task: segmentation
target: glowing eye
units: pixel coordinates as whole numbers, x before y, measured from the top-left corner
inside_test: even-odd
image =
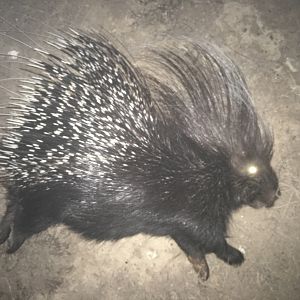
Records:
[[[252,165],[248,167],[248,173],[252,175],[256,174],[258,170],[258,168],[256,166]]]

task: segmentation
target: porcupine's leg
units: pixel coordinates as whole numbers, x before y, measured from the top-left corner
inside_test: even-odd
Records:
[[[178,236],[172,236],[172,237],[178,245],[185,253],[186,254],[188,259],[191,263],[192,264],[194,269],[198,275],[200,279],[200,280],[205,281],[209,278],[209,268],[206,260],[205,255],[200,249],[198,244],[194,242],[190,239],[185,236],[181,236],[177,235]]]
[[[183,251],[185,252],[190,262],[192,263],[195,270],[199,275],[200,279],[204,281],[208,279],[209,273],[209,268],[206,261],[205,256],[206,253],[215,253],[217,257],[230,265],[234,265],[237,266],[242,264],[244,260],[243,254],[238,250],[228,244],[224,237],[214,241],[204,247],[201,247],[201,243],[196,241],[196,239],[189,238],[188,236],[184,235],[178,236],[172,236],[172,237]]]

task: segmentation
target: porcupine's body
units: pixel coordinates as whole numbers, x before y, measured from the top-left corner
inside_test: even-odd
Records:
[[[159,75],[135,68],[103,36],[89,36],[73,32],[58,40],[53,45],[61,51],[60,57],[44,53],[49,58],[48,62],[33,61],[32,65],[39,72],[24,88],[22,99],[14,111],[15,116],[12,121],[15,127],[2,140],[0,163],[6,174],[6,186],[8,194],[7,211],[0,225],[0,242],[4,242],[9,236],[8,252],[15,252],[27,238],[55,224],[64,223],[87,238],[99,240],[113,240],[143,232],[151,235],[172,237],[185,252],[195,265],[205,262],[205,254],[213,252],[220,258],[231,264],[241,264],[244,255],[226,243],[226,227],[232,211],[246,204],[254,206],[272,206],[279,183],[270,165],[272,153],[272,137],[257,116],[240,73],[230,60],[213,49],[192,45],[190,51],[163,50],[155,55],[154,66],[156,71],[167,75],[168,81],[160,81]]]

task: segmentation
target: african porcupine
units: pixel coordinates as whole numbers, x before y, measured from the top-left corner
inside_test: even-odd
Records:
[[[0,163],[7,176],[5,183],[8,196],[7,210],[0,226],[0,244],[8,239],[8,253],[16,251],[27,238],[55,224],[64,223],[87,238],[101,241],[118,239],[140,233],[173,238],[189,258],[203,279],[207,279],[208,271],[204,255],[212,252],[229,264],[241,264],[244,260],[242,253],[228,244],[225,239],[228,221],[232,212],[245,204],[255,207],[270,206],[275,202],[278,185],[277,177],[270,165],[272,155],[273,139],[268,129],[258,117],[253,106],[244,80],[238,68],[227,58],[212,48],[191,44],[184,50],[169,48],[154,52],[153,59],[155,72],[133,66],[105,37],[94,34],[88,35],[71,31],[51,44],[60,50],[59,56],[43,51],[39,51],[48,57],[47,61],[31,60],[29,64],[36,74],[23,86],[22,97],[13,112],[13,128],[2,138]],[[169,80],[162,81],[158,73],[165,74]]]

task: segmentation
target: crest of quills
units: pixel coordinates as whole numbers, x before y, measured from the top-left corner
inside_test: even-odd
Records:
[[[7,190],[7,209],[0,225],[0,243],[7,241],[7,252],[11,253],[17,250],[27,238],[55,224],[63,223],[86,238],[100,241],[115,240],[141,233],[172,238],[186,254],[202,280],[206,280],[210,273],[204,256],[211,252],[230,265],[240,265],[244,259],[243,254],[226,242],[227,225],[232,212],[244,205],[271,207],[279,194],[278,180],[270,164],[273,150],[273,137],[254,109],[246,84],[240,71],[229,58],[211,46],[188,43],[179,48],[171,46],[153,50],[148,58],[137,67],[115,48],[106,37],[94,33],[86,34],[71,30],[50,43],[53,48],[53,53],[35,49],[47,59],[43,60],[28,59],[28,67],[32,78],[22,82],[21,97],[13,100],[13,109],[6,133],[1,142],[0,164],[4,177],[3,183]]]

